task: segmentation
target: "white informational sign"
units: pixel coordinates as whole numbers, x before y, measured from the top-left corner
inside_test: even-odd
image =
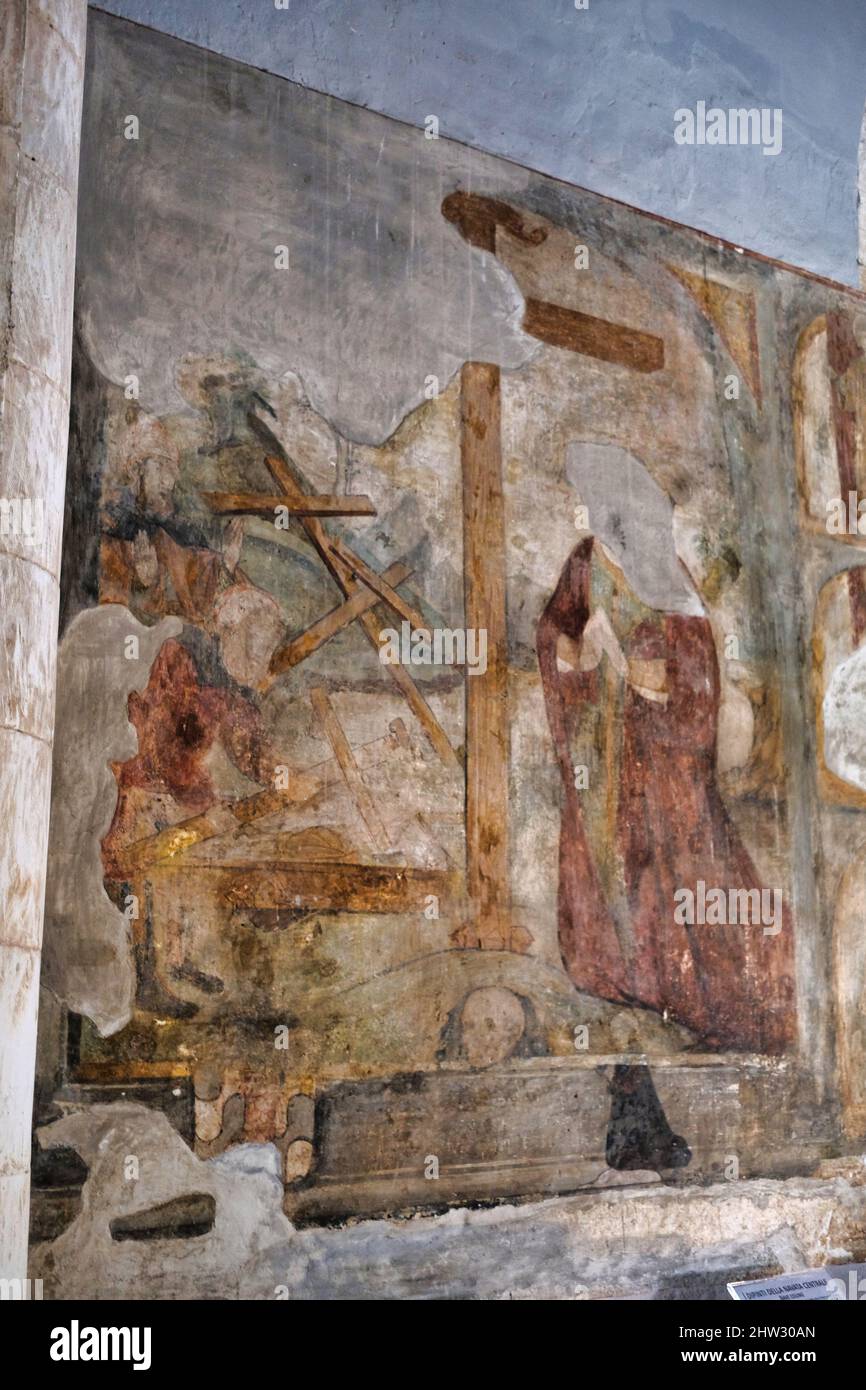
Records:
[[[813,1300],[836,1301],[866,1301],[866,1264],[849,1264],[776,1275],[756,1280],[728,1283],[727,1288],[732,1298],[739,1301],[796,1301]]]

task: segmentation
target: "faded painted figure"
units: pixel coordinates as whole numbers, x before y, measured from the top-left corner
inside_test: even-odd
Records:
[[[592,532],[575,546],[538,624],[537,646],[548,716],[564,785],[560,839],[559,938],[564,964],[575,987],[598,997],[653,1009],[691,1029],[697,1048],[780,1053],[792,1043],[794,1030],[792,928],[786,908],[767,929],[764,919],[700,921],[679,910],[682,890],[721,889],[726,898],[763,887],[718,789],[715,762],[721,679],[711,627],[696,590],[675,551],[671,503],[637,459],[609,446],[569,445],[566,474],[587,507]]]

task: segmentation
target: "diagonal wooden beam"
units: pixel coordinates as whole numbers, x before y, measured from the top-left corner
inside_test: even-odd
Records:
[[[401,664],[390,664],[385,667],[392,681],[398,688],[428,736],[433,747],[444,766],[455,769],[462,773],[462,765],[448,738],[405,666]],[[361,615],[359,621],[377,654],[381,649],[380,635],[383,630],[372,611]]]
[[[352,578],[351,571],[344,561],[331,549],[331,538],[318,518],[301,516],[299,520],[300,525],[316,549],[332,576],[341,588],[348,594],[347,581],[351,582]],[[288,463],[276,455],[268,454],[265,458],[266,466],[283,494],[301,503],[305,496]]]
[[[428,632],[429,628],[420,612],[399,595],[383,576],[374,571],[339,538],[330,536],[329,541],[331,548],[344,562],[351,572],[353,577],[359,579],[404,620],[408,621],[414,630]]]
[[[310,699],[317,717],[328,739],[356,808],[366,827],[374,849],[378,853],[388,853],[392,847],[389,836],[371,795],[365,784],[342,726],[326,691],[320,687],[310,690]]]
[[[659,370],[664,366],[664,341],[659,337],[553,303],[527,298],[522,326],[524,331],[548,344],[647,373]]]
[[[202,492],[201,496],[215,513],[226,515],[241,514],[269,516],[282,506],[290,515],[303,516],[377,516],[376,509],[368,495],[341,495],[337,494],[307,495],[301,500],[284,496],[255,493]]]
[[[301,633],[278,648],[271,658],[269,675],[263,685],[268,688],[275,677],[300,663],[337,633],[349,625],[363,613],[374,607],[379,598],[372,590],[359,587],[354,595],[322,617]],[[382,578],[395,587],[410,577],[412,571],[400,561],[388,567]]]
[[[158,863],[172,861],[194,846],[224,834],[235,832],[238,826],[271,814],[283,807],[308,800],[323,788],[335,775],[301,772],[294,774],[290,787],[284,790],[265,790],[241,801],[220,803],[207,811],[165,828],[130,844],[123,850],[118,874],[123,876],[148,870]],[[330,759],[327,768],[334,767]]]
[[[388,664],[385,668],[394,684],[398,687],[429,738],[438,756],[445,766],[461,769],[460,762],[444,731],[405,667],[399,664]],[[312,517],[299,517],[299,523],[318,552],[329,571],[348,598],[353,597],[364,588],[355,577],[352,568],[332,546],[331,539],[319,519]],[[270,453],[264,460],[278,487],[289,496],[300,498],[304,495],[286,461]],[[361,613],[357,619],[378,656],[382,647],[380,635],[384,627],[371,610]]]

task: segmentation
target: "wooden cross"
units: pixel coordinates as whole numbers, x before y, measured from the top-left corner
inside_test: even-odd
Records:
[[[391,566],[382,575],[374,570],[341,539],[328,533],[323,524],[322,517],[377,515],[370,498],[330,495],[312,496],[305,493],[277,439],[252,412],[248,418],[251,427],[269,448],[264,461],[279,491],[273,495],[249,493],[204,493],[205,499],[216,513],[226,515],[239,514],[270,515],[280,508],[295,516],[344,595],[344,602],[313,624],[311,628],[281,645],[272,656],[267,677],[259,689],[266,690],[281,673],[299,663],[349,624],[357,621],[378,655],[382,628],[373,609],[382,602],[414,630],[427,631],[427,624],[420,613],[396,588],[412,573],[402,562]],[[391,663],[386,668],[445,766],[460,769],[460,762],[448,738],[405,666]]]
[[[510,728],[508,710],[505,532],[501,447],[501,386],[498,365],[472,361],[464,363],[461,380],[461,449],[464,508],[464,590],[467,627],[487,628],[487,671],[466,680],[466,808],[468,920],[455,939],[459,945],[525,951],[530,934],[513,921],[510,887],[508,792]],[[659,337],[559,305],[529,298],[526,302],[522,330],[549,345],[646,372],[658,371],[664,364],[664,342]],[[543,225],[528,225],[525,212],[497,199],[458,190],[443,199],[442,212],[469,244],[496,256],[498,226],[525,245],[540,246],[549,235]]]

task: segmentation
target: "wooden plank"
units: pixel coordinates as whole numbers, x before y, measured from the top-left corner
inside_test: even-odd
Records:
[[[201,496],[216,514],[247,514],[270,517],[279,508],[284,508],[290,516],[376,516],[376,509],[369,497],[365,495],[348,495],[326,494],[305,496],[303,500],[277,495],[266,495],[255,493],[202,492]]]
[[[398,687],[429,738],[438,756],[445,766],[460,770],[460,762],[447,737],[405,667],[398,664],[388,664],[384,668]],[[300,524],[319,553],[325,564],[347,597],[353,597],[360,587],[346,562],[331,546],[331,539],[318,518],[300,518]],[[265,461],[278,486],[290,496],[304,496],[288,464],[274,454],[268,454]],[[380,633],[383,629],[372,610],[360,614],[358,621],[378,656],[381,649]]]
[[[371,589],[359,587],[353,596],[329,612],[303,632],[281,646],[271,657],[269,685],[274,677],[300,663],[337,633],[377,603],[378,597]],[[400,561],[389,567],[382,577],[391,585],[395,587],[410,577],[411,570]]]
[[[455,911],[461,900],[463,881],[458,871],[359,864],[325,863],[310,865],[286,865],[280,862],[252,861],[245,863],[222,865],[189,862],[182,865],[169,863],[154,866],[151,877],[163,887],[170,882],[171,892],[182,900],[185,882],[191,874],[204,874],[227,907],[241,906],[268,909],[293,908],[385,914],[423,911],[431,894],[439,899],[440,914]]]
[[[191,1077],[194,1065],[188,1062],[164,1061],[147,1061],[137,1059],[118,1062],[96,1062],[88,1061],[80,1064],[73,1071],[73,1083],[123,1083],[129,1087],[137,1080],[179,1080]]]
[[[661,369],[664,364],[664,341],[659,337],[555,304],[528,298],[522,326],[524,331],[549,344],[647,373]]]
[[[466,628],[487,632],[487,668],[484,674],[466,675],[466,806],[467,890],[474,919],[470,926],[467,945],[475,934],[478,946],[509,947],[511,938],[508,838],[508,759],[509,751],[504,500],[502,491],[500,375],[498,365],[470,361],[463,366],[461,384],[461,449],[463,480],[464,588]]]
[[[310,699],[317,717],[330,743],[348,789],[367,830],[374,849],[377,853],[387,853],[391,848],[390,839],[371,795],[364,782],[341,724],[326,691],[320,687],[310,690]]]

